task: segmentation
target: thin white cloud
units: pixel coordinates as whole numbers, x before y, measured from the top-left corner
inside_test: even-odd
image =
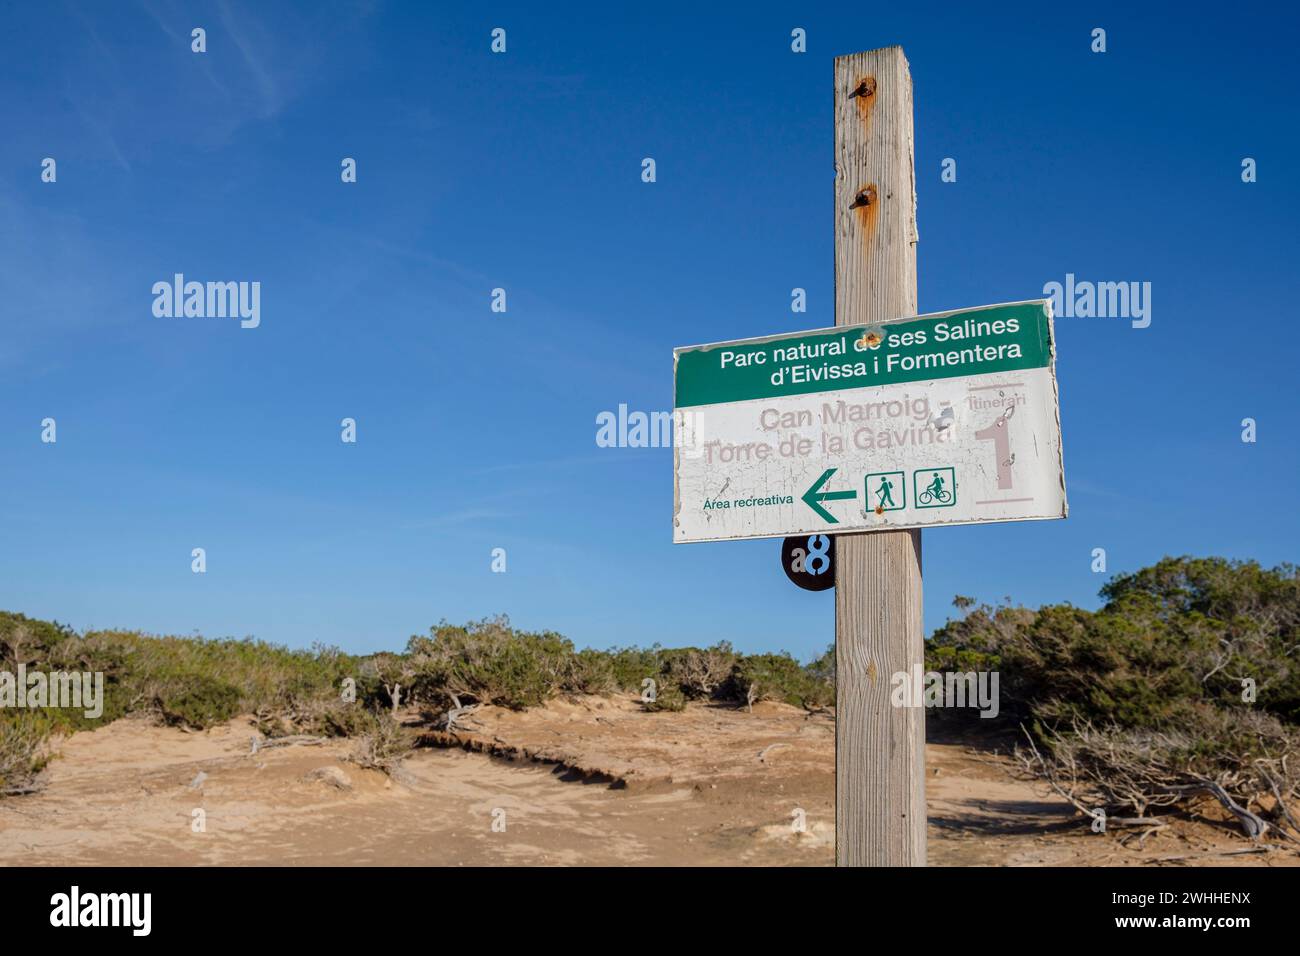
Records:
[[[283,106],[283,101],[277,81],[264,67],[261,59],[254,52],[245,28],[252,25],[251,21],[240,22],[234,17],[226,0],[219,0],[218,7],[222,24],[236,45],[258,86],[263,102],[262,118],[268,118],[277,114]]]
[[[139,0],[140,7],[181,50],[190,50],[192,37],[189,32],[181,33],[172,28],[158,6],[145,0]],[[200,58],[199,67],[201,72],[215,90],[229,101],[230,97],[228,90],[217,78],[211,66],[211,62],[206,56]],[[170,4],[167,4],[167,15],[173,16]]]

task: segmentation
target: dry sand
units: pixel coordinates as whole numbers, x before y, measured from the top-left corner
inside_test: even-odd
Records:
[[[827,865],[833,863],[834,720],[777,704],[757,704],[753,712],[695,704],[682,713],[646,714],[633,700],[580,698],[521,713],[486,707],[473,714],[474,727],[455,738],[422,731],[424,746],[405,760],[395,779],[351,764],[347,740],[250,752],[255,731],[247,718],[201,733],[188,733],[133,718],[62,740],[39,794],[0,800],[0,865],[93,864],[498,865],[502,864]],[[1208,823],[1180,824],[1127,847],[1114,834],[1096,835],[1068,804],[1014,775],[1007,758],[957,742],[931,742],[927,748],[930,864],[938,865],[1295,864],[1296,853],[1218,856],[1248,846],[1223,827]],[[194,832],[194,810],[204,811],[204,832]]]

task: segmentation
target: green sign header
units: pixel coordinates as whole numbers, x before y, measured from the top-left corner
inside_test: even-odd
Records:
[[[1046,299],[931,315],[875,326],[848,326],[675,350],[675,406],[679,408],[784,396],[1047,367],[1052,361],[1051,317]]]

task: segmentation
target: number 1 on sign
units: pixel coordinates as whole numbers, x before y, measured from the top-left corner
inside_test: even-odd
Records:
[[[1012,461],[1007,424],[1008,416],[1001,416],[991,425],[974,433],[974,437],[981,440],[993,440],[997,467],[998,488],[1003,490],[1013,488],[1011,468]]]

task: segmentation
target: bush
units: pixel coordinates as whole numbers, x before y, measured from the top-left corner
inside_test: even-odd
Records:
[[[1300,776],[1291,767],[1300,748],[1300,663],[1293,652],[1300,638],[1300,585],[1290,564],[1267,571],[1254,562],[1165,557],[1155,566],[1114,578],[1100,592],[1107,603],[1096,613],[1060,604],[1037,609],[958,605],[966,614],[936,631],[926,655],[932,670],[999,670],[1003,719],[1026,728],[1025,765],[1077,803],[1140,816],[1153,806],[1187,810],[1192,802],[1211,795],[1249,827],[1254,825],[1238,810],[1293,797],[1300,787]],[[1254,683],[1256,698],[1247,700],[1248,680]]]
[[[518,709],[540,705],[571,684],[577,663],[572,643],[554,632],[532,633],[515,631],[504,616],[471,623],[462,627],[444,622],[432,629],[432,638],[413,637],[408,644],[408,652],[413,659],[415,694],[422,700],[446,703],[454,697],[464,703],[470,700]]]
[[[657,694],[648,711],[681,711],[689,700],[745,701],[750,687],[760,697],[819,707],[833,700],[834,649],[803,669],[789,655],[742,656],[724,641],[705,648],[628,647],[576,652],[571,642],[554,632],[527,632],[513,628],[506,617],[489,618],[459,626],[442,621],[425,636],[412,637],[404,653],[383,652],[363,657],[349,656],[332,647],[293,650],[260,641],[148,635],[133,631],[99,630],[80,635],[63,625],[0,611],[0,667],[13,668],[19,660],[32,669],[103,673],[104,681],[103,715],[93,719],[72,708],[25,711],[22,719],[4,717],[4,778],[28,781],[42,763],[43,743],[48,735],[99,726],[130,713],[148,713],[170,725],[202,730],[243,713],[252,713],[258,732],[270,738],[304,734],[362,739],[366,760],[383,761],[394,724],[381,723],[377,711],[386,710],[390,721],[399,701],[442,714],[458,699],[462,706],[489,703],[518,709],[539,705],[561,693],[608,694],[620,691],[641,694],[647,679],[655,680]],[[345,677],[355,681],[355,701],[343,702],[340,692]]]
[[[720,693],[730,680],[738,658],[728,642],[724,641],[707,649],[689,648],[661,651],[661,673],[670,681],[676,684],[689,699],[709,699]]]
[[[565,689],[574,693],[597,695],[609,695],[620,689],[613,660],[609,654],[591,649],[585,649],[577,654]]]
[[[597,652],[609,658],[616,686],[619,690],[641,692],[645,678],[650,678],[659,683],[664,666],[662,658],[663,651],[657,643],[650,648],[637,648],[633,647],[615,648],[607,652]]]
[[[1166,558],[1152,568],[1113,579],[1101,592],[1108,602],[1096,613],[1066,605],[1049,605],[1034,611],[1023,608],[980,606],[937,630],[927,649],[927,664],[936,670],[999,670],[1003,699],[1002,713],[1012,720],[1047,719],[1165,730],[1191,718],[1200,704],[1232,708],[1240,704],[1244,677],[1256,681],[1258,707],[1293,725],[1300,720],[1300,660],[1291,652],[1300,636],[1300,592],[1291,566],[1265,571],[1252,562],[1234,563],[1219,559]]]
[[[35,786],[35,777],[45,765],[48,759],[46,744],[51,731],[51,722],[38,712],[22,711],[11,713],[0,711],[0,795],[30,792]]]
[[[357,741],[350,759],[364,769],[377,769],[387,773],[392,773],[412,748],[412,741],[388,711],[374,711],[357,708],[358,722],[352,734]]]
[[[241,696],[238,688],[226,682],[200,674],[192,674],[185,682],[183,688],[158,699],[156,703],[165,723],[203,730],[230,719],[239,713]]]
[[[655,699],[649,700],[642,697],[641,701],[643,709],[648,712],[679,712],[685,709],[688,701],[686,696],[676,684],[669,683],[661,686],[656,686]]]
[[[806,669],[809,677],[813,681],[824,685],[831,690],[831,699],[833,703],[833,693],[836,682],[836,652],[835,645],[831,644],[823,654],[811,662]]]
[[[763,654],[744,656],[737,665],[734,680],[736,698],[749,705],[760,700],[775,700],[813,709],[825,706],[833,701],[833,686],[816,677],[786,652],[776,654]]]
[[[0,612],[0,662],[29,662],[35,658],[41,658],[52,649],[76,635],[67,625],[28,618],[24,615],[10,612]]]

